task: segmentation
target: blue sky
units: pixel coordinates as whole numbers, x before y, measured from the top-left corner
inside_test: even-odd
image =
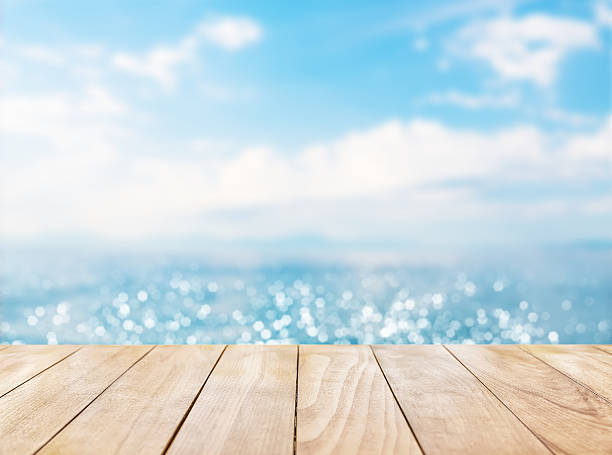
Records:
[[[611,146],[612,54],[612,3],[606,1],[324,2],[58,2],[12,0],[5,2],[1,35],[2,83],[2,238],[28,241],[60,237],[96,237],[100,242],[163,239],[205,239],[209,241],[297,244],[313,237],[327,244],[434,245],[471,243],[564,242],[610,239],[612,220]]]

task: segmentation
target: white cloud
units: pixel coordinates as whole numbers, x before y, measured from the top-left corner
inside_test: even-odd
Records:
[[[612,121],[595,133],[572,136],[561,142],[536,128],[521,126],[488,133],[452,128],[436,122],[416,118],[407,122],[392,120],[365,130],[349,132],[334,140],[305,146],[290,154],[267,146],[250,146],[236,152],[214,153],[215,141],[198,140],[185,154],[177,144],[171,153],[160,153],[140,135],[136,143],[121,127],[126,111],[99,88],[85,91],[86,102],[61,94],[46,98],[1,100],[14,113],[12,122],[1,123],[6,136],[38,137],[40,154],[26,159],[5,159],[2,170],[2,236],[72,232],[126,238],[153,235],[206,234],[222,236],[244,233],[244,216],[249,217],[249,235],[286,235],[302,230],[328,235],[364,235],[374,227],[403,229],[411,217],[419,216],[419,224],[445,217],[487,217],[492,208],[474,198],[469,191],[443,188],[448,182],[472,180],[523,182],[570,178],[584,181],[609,175]],[[224,218],[221,213],[241,213],[239,219]],[[524,201],[525,211],[534,207]]]
[[[37,234],[55,230],[60,226],[68,230],[73,222],[79,230],[77,217],[83,215],[86,219],[90,210],[95,210],[91,203],[100,187],[100,182],[108,177],[109,167],[121,160],[118,144],[128,144],[129,133],[121,126],[129,109],[103,86],[92,85],[73,93],[60,92],[42,95],[12,95],[0,99],[3,110],[3,117],[0,123],[3,151],[0,189],[2,228],[19,235]]]
[[[565,149],[564,154],[573,160],[579,161],[583,160],[592,164],[604,164],[602,171],[606,172],[605,164],[612,165],[612,117],[610,117],[603,128],[593,134],[588,134],[584,133],[573,136],[567,143]],[[608,167],[608,171],[612,170]]]
[[[570,112],[557,108],[543,109],[543,116],[547,119],[574,127],[582,127],[596,124],[600,119],[596,116]]]
[[[495,13],[497,14],[510,12],[517,4],[524,3],[526,0],[470,0],[470,1],[438,3],[439,2],[431,2],[427,3],[427,8],[408,8],[415,13],[395,20],[390,23],[387,29],[393,30],[407,26],[416,30],[423,30],[434,25],[442,24],[446,22],[479,16],[486,14]]]
[[[596,198],[586,203],[584,209],[586,213],[591,214],[600,215],[604,215],[612,213],[612,196],[603,196],[605,197]]]
[[[558,65],[564,56],[575,49],[597,47],[599,43],[596,30],[593,24],[579,20],[560,18],[539,14],[535,14],[521,18],[505,17],[469,24],[460,30],[452,46],[455,53],[471,58],[485,60],[503,79],[532,81],[540,86],[547,86],[555,81]]]
[[[0,125],[0,132],[8,134],[19,134],[34,137],[41,137],[62,148],[62,144],[72,143],[76,138],[104,130],[110,125],[114,127],[114,123],[108,123],[109,117],[113,118],[128,113],[129,109],[123,102],[112,95],[105,87],[98,85],[89,85],[79,92],[59,92],[41,95],[13,95],[2,98],[3,116]],[[99,136],[95,133],[91,138]]]
[[[6,46],[5,56],[10,55],[15,60],[26,60],[35,63],[68,68],[79,68],[96,63],[99,63],[105,51],[103,46],[96,44],[82,44],[71,46],[51,47],[45,44],[35,43],[18,45],[9,43]]]
[[[609,0],[600,0],[595,3],[595,17],[598,24],[605,26],[612,27],[612,2]]]
[[[152,79],[168,90],[173,89],[177,81],[177,69],[182,65],[194,60],[198,50],[204,42],[209,42],[227,50],[235,51],[258,41],[262,35],[262,29],[257,23],[251,19],[243,17],[225,17],[210,21],[205,21],[198,25],[193,32],[183,38],[175,45],[160,45],[155,47],[142,55],[136,55],[125,52],[116,52],[112,59],[113,66],[117,69],[134,75]]]
[[[61,65],[65,63],[65,58],[63,54],[44,46],[32,45],[22,46],[19,50],[20,54],[25,58],[37,62],[57,66]]]
[[[153,79],[165,88],[170,89],[174,87],[176,82],[176,77],[175,73],[177,66],[186,62],[192,59],[196,44],[196,40],[190,37],[181,41],[178,45],[173,47],[164,45],[156,47],[145,54],[141,56],[136,56],[123,52],[116,53],[113,57],[112,62],[115,68],[135,75]]]
[[[445,92],[433,93],[419,101],[421,103],[436,105],[451,105],[470,110],[493,109],[517,109],[522,110],[528,114],[537,116],[542,119],[577,128],[596,125],[601,119],[597,116],[565,111],[565,110],[552,107],[548,108],[541,106],[535,110],[529,108],[529,105],[525,106],[520,92],[516,90],[504,93],[492,94],[485,93],[481,94],[472,94],[454,90],[450,90]]]
[[[521,99],[519,92],[515,91],[496,95],[486,94],[472,94],[452,90],[442,93],[435,93],[428,96],[425,101],[434,105],[446,104],[453,105],[472,110],[488,108],[509,108],[516,107],[519,103]]]
[[[69,86],[76,84],[80,86],[89,81],[98,83],[103,80],[108,66],[105,53],[105,49],[101,44],[85,43],[77,45],[64,45],[53,47],[46,44],[34,43],[23,44],[8,42],[4,46],[0,62],[2,69],[2,78],[0,84],[8,88],[12,86],[23,86],[26,80],[44,73],[44,79],[47,83],[58,84],[57,76],[62,75]]]
[[[262,36],[262,30],[259,24],[251,19],[246,17],[224,17],[211,22],[201,24],[198,31],[208,40],[225,49],[235,51],[260,40]]]

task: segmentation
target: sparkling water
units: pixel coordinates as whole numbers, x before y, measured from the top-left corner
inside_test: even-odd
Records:
[[[282,260],[236,265],[227,260],[210,259],[205,255],[117,255],[89,254],[64,256],[60,254],[4,253],[2,262],[0,338],[1,343],[199,344],[206,343],[612,343],[612,249],[603,247],[540,250],[536,252],[488,254],[445,261],[401,261],[372,263],[322,260],[301,262]]]

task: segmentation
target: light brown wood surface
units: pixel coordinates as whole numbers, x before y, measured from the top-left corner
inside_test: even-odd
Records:
[[[0,454],[178,454],[301,455],[422,453],[427,454],[543,454],[612,454],[612,405],[608,400],[612,370],[612,346],[284,346],[250,346],[146,346],[0,346],[0,390],[9,390],[0,399]]]
[[[218,454],[237,455],[245,454],[278,455],[290,455],[293,451],[294,422],[297,364],[297,346],[231,346],[227,348],[211,375],[169,449],[168,454],[201,454],[214,455]]]
[[[594,348],[600,350],[609,354],[612,355],[612,345],[598,345],[596,346],[591,346]]]
[[[612,403],[612,355],[590,346],[550,345],[535,345],[531,346],[524,346],[523,349],[529,352],[541,360],[575,380]]]
[[[71,454],[78,455],[86,453],[107,454],[160,454],[165,448],[223,350],[223,346],[158,346],[120,378],[81,414],[44,447],[40,454]],[[96,428],[96,432],[89,432],[90,428]]]
[[[406,416],[426,454],[469,453],[521,454],[525,453],[550,454],[548,450],[522,423],[442,346],[374,346],[374,351]]]
[[[118,377],[148,351],[152,347],[102,346],[87,346],[0,398],[0,453],[9,455],[31,453],[40,448],[68,423]]]
[[[385,454],[420,454],[420,450],[369,347],[365,346],[300,346],[297,415],[297,455],[361,454],[366,455]]]
[[[612,454],[612,406],[605,400],[548,365],[529,354],[517,346],[476,346],[454,345],[448,348],[497,396],[555,453],[588,454]]]
[[[13,346],[6,346],[0,352],[0,397],[31,378],[42,371],[60,361],[78,349],[78,346],[61,345],[55,346],[34,346],[17,345]]]

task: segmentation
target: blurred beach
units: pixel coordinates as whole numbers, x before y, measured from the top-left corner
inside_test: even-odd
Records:
[[[0,343],[611,343],[612,315],[612,1],[484,0],[289,2],[200,1],[162,2],[7,1],[3,2],[0,53]]]

